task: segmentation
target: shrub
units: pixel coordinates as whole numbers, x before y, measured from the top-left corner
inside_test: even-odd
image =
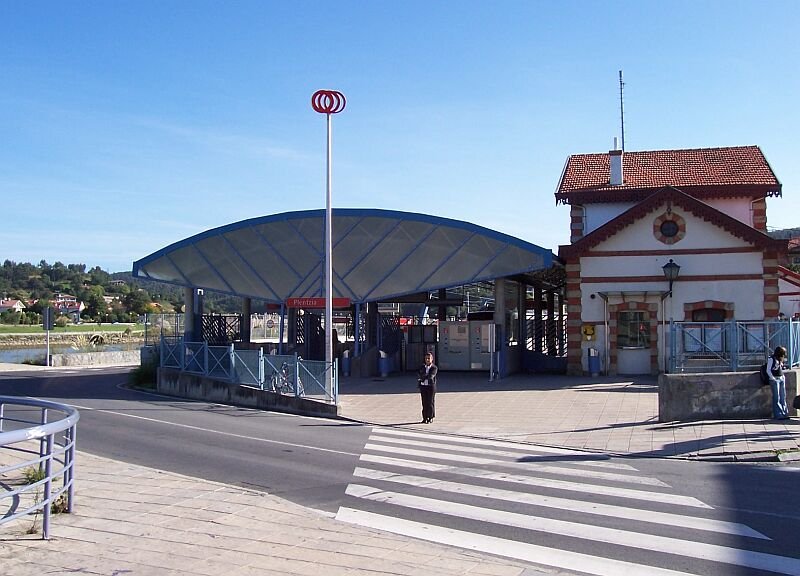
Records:
[[[159,365],[159,359],[157,355],[156,356],[143,363],[131,371],[129,377],[129,383],[133,386],[150,389],[155,389],[156,385],[157,369]]]
[[[38,467],[30,466],[32,467],[25,468],[22,473],[24,480],[26,484],[33,484],[42,480],[45,478],[45,471],[43,466],[36,466]]]

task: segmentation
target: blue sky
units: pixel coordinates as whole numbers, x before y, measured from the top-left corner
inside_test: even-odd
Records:
[[[0,260],[82,263],[112,272],[130,270],[133,261],[195,233],[255,216],[325,207],[325,118],[310,109],[310,94],[323,87],[344,91],[349,105],[333,122],[333,207],[380,208],[421,212],[473,222],[554,250],[569,241],[569,207],[555,205],[553,193],[569,154],[608,151],[620,132],[618,70],[624,70],[626,151],[759,144],[783,185],[783,197],[767,201],[769,228],[800,227],[799,112],[800,2],[607,1],[313,2],[186,1],[26,2],[0,2],[0,196],[6,211],[0,222]]]

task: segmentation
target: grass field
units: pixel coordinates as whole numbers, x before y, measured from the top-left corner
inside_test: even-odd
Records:
[[[108,323],[99,325],[95,323],[85,323],[77,325],[69,325],[65,327],[55,327],[50,333],[86,333],[109,332],[123,332],[129,328],[133,332],[144,332],[144,324],[130,324],[124,323],[112,324]],[[25,334],[30,333],[35,334],[44,332],[41,325],[30,326],[24,325],[8,325],[0,324],[0,335],[13,333],[16,334]]]

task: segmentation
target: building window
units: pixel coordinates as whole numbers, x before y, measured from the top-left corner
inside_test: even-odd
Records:
[[[683,331],[683,345],[684,351],[690,354],[694,358],[719,358],[726,348],[727,337],[725,328],[726,310],[718,308],[703,308],[692,311],[691,317],[694,324],[685,325]]]
[[[664,237],[668,238],[672,238],[678,234],[679,230],[678,224],[673,220],[665,220],[660,227],[661,233]]]
[[[656,218],[653,223],[653,233],[656,239],[665,244],[670,245],[677,243],[684,238],[686,231],[686,221],[669,207],[667,211]]]
[[[726,311],[722,309],[707,308],[705,309],[700,309],[692,311],[692,322],[724,322],[726,319]]]
[[[649,313],[642,311],[623,311],[618,313],[617,318],[617,348],[622,348],[626,349],[635,348],[650,348],[650,317]]]

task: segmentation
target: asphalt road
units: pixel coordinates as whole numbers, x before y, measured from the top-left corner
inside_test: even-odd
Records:
[[[47,375],[17,372],[0,376],[0,394],[30,396],[73,405],[79,409],[78,449],[89,453],[122,461],[187,475],[266,491],[306,506],[331,512],[336,510],[369,433],[369,428],[349,422],[289,415],[172,398],[126,388],[127,370],[109,370],[69,374],[64,371],[53,371]]]

